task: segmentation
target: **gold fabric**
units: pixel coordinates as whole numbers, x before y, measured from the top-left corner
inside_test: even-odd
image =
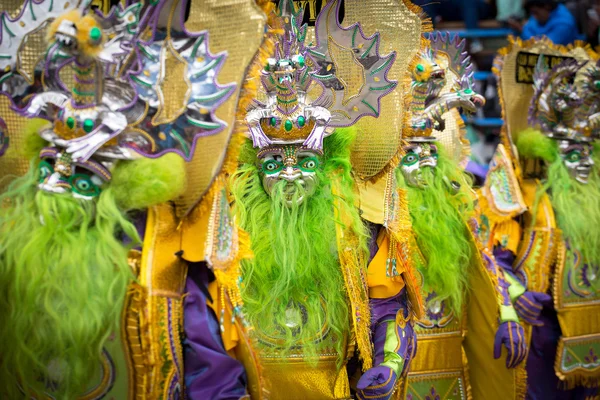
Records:
[[[503,346],[501,357],[497,359],[493,359],[495,334],[498,327],[498,306],[497,291],[493,289],[495,284],[480,261],[477,266],[472,265],[469,283],[470,291],[467,306],[467,332],[464,347],[469,365],[469,376],[472,397],[476,400],[519,400],[524,398],[526,387],[526,373],[524,369],[524,364],[512,369],[506,368],[507,351]]]
[[[0,118],[7,124],[7,131],[4,135],[9,138],[9,146],[4,155],[0,157],[0,192],[2,192],[14,178],[25,174],[29,166],[29,161],[23,156],[23,147],[25,143],[25,135],[21,134],[25,129],[28,123],[28,119],[17,114],[10,109],[11,101],[4,95],[0,95]]]
[[[546,292],[549,288],[552,269],[556,256],[557,246],[560,240],[560,231],[556,228],[554,214],[548,195],[543,195],[540,199],[535,217],[528,211],[524,216],[523,222],[524,232],[514,264],[515,268],[523,270],[527,276],[528,290],[539,292]],[[529,210],[533,209],[539,184],[538,180],[524,180],[521,185],[524,197]],[[531,219],[535,218],[533,226]]]
[[[209,30],[209,45],[212,55],[227,50],[227,58],[218,76],[218,82],[222,84],[237,82],[236,92],[216,111],[216,116],[227,123],[227,127],[218,134],[198,139],[196,152],[186,168],[187,178],[187,191],[177,202],[177,215],[181,216],[200,200],[221,168],[234,125],[239,91],[244,80],[246,70],[244,67],[248,65],[262,42],[266,18],[253,0],[229,0],[225,2],[217,0],[206,0],[200,4],[192,5],[186,27],[190,31],[195,32]],[[169,88],[166,94],[177,92],[175,88]]]
[[[365,117],[357,123],[358,130],[364,132],[358,136],[353,148],[352,161],[354,169],[360,177],[367,179],[376,175],[391,161],[400,145],[404,107],[405,94],[408,93],[410,84],[406,81],[408,66],[420,47],[422,33],[427,30],[427,24],[423,24],[419,15],[420,10],[407,0],[372,0],[368,1],[345,1],[344,26],[359,20],[366,35],[371,35],[377,30],[381,36],[381,45],[379,49],[381,54],[387,54],[393,51],[397,52],[396,62],[389,72],[390,78],[398,81],[398,86],[393,92],[383,98],[381,102],[381,112],[379,118]]]

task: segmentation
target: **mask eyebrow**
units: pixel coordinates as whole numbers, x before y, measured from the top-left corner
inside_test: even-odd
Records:
[[[580,144],[572,144],[568,146],[567,147],[564,151],[567,152],[569,152],[575,150],[581,151],[580,152],[584,150],[584,146]]]
[[[404,151],[406,152],[410,151],[414,151],[420,146],[416,145],[411,145],[413,144],[409,145],[408,145],[404,147]]]

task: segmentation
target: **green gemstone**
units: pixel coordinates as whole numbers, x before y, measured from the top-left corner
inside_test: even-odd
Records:
[[[72,117],[68,117],[66,121],[66,123],[69,129],[73,129],[75,125],[75,119]]]
[[[292,121],[288,120],[286,120],[284,126],[285,130],[287,131],[291,131],[293,127],[293,125]]]
[[[93,120],[89,119],[85,119],[83,124],[83,128],[86,133],[90,133],[93,129],[94,128],[94,124]]]
[[[264,70],[264,71],[268,72],[270,71],[270,67],[268,63],[266,65],[265,63]]]
[[[90,31],[89,36],[92,41],[96,42],[100,40],[102,35],[101,30],[97,27],[93,27]]]
[[[272,127],[276,126],[276,119],[275,117],[271,117],[270,122],[271,126],[274,126]]]
[[[305,124],[305,117],[303,116],[299,116],[297,120],[298,125],[299,127],[303,127]]]
[[[473,92],[473,90],[469,89],[464,90],[464,93],[467,94],[472,94]]]
[[[595,82],[594,84],[596,89],[600,89],[600,81],[595,81]]]
[[[298,58],[298,64],[300,68],[304,67],[305,63],[305,61],[304,57],[300,55]]]
[[[417,71],[422,72],[423,72],[425,68],[424,67],[422,64],[418,64],[416,67]]]

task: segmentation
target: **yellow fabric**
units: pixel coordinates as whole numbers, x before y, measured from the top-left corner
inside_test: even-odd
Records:
[[[193,262],[203,261],[205,258],[205,249],[208,232],[208,227],[210,216],[210,209],[203,210],[195,209],[191,213],[184,221],[182,225],[181,246],[183,253],[182,257],[188,261]]]
[[[294,400],[317,399],[321,400],[336,399],[346,399],[350,398],[349,380],[345,366],[341,367],[338,372],[337,363],[337,354],[322,356],[316,366],[308,364],[304,360],[297,358],[262,360],[262,372],[265,379],[270,385],[270,393],[269,400]]]
[[[233,350],[239,342],[240,337],[236,325],[231,323],[231,311],[229,307],[225,307],[224,317],[222,323],[224,329],[221,333],[225,350],[229,352]],[[215,315],[220,316],[221,292],[217,280],[212,281],[214,282],[209,283],[208,290],[213,301],[207,300],[207,304],[213,311]]]
[[[183,292],[186,274],[185,265],[176,255],[180,248],[181,241],[180,232],[177,228],[173,208],[166,203],[148,209],[147,225],[144,239],[142,257],[142,271],[139,278],[141,285],[146,286],[150,295],[159,295],[169,297],[179,297]]]
[[[386,266],[389,250],[389,237],[386,230],[381,230],[378,236],[377,241],[379,248],[375,256],[369,264],[367,274],[369,290],[369,297],[379,299],[392,297],[398,294],[405,285],[404,281],[400,278],[396,280],[390,279],[386,273],[387,268]],[[400,274],[404,272],[398,263],[398,273]]]
[[[473,400],[515,400],[523,398],[526,384],[524,366],[520,366],[515,369],[507,369],[505,363],[507,352],[503,346],[501,357],[497,360],[493,358],[493,349],[496,330],[498,326],[498,308],[497,295],[494,289],[492,280],[482,264],[477,265],[471,265],[471,271],[469,284],[471,288],[470,296],[467,306],[467,335],[463,345],[469,362],[469,371]]]
[[[360,195],[357,198],[358,204],[355,205],[361,210],[361,217],[370,222],[377,224],[385,224],[386,197],[388,182],[387,175],[379,179],[375,182],[367,181],[361,182],[357,182],[357,187]]]
[[[513,219],[510,219],[499,223],[493,228],[494,234],[494,244],[499,244],[503,247],[511,251],[516,255],[521,238],[521,228],[518,222]]]

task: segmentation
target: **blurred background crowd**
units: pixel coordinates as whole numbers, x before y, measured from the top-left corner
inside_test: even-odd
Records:
[[[502,124],[500,105],[497,99],[496,82],[491,70],[493,59],[498,49],[506,45],[508,34],[527,39],[540,36],[546,36],[557,44],[567,45],[577,40],[588,42],[591,46],[596,47],[600,45],[600,0],[416,0],[411,0],[422,8],[431,19],[436,30],[447,31],[467,39],[469,51],[477,68],[476,78],[480,93],[484,93],[487,99],[486,107],[477,115],[467,119],[467,125],[472,146],[473,160],[482,165],[487,165],[497,144],[499,130]]]

